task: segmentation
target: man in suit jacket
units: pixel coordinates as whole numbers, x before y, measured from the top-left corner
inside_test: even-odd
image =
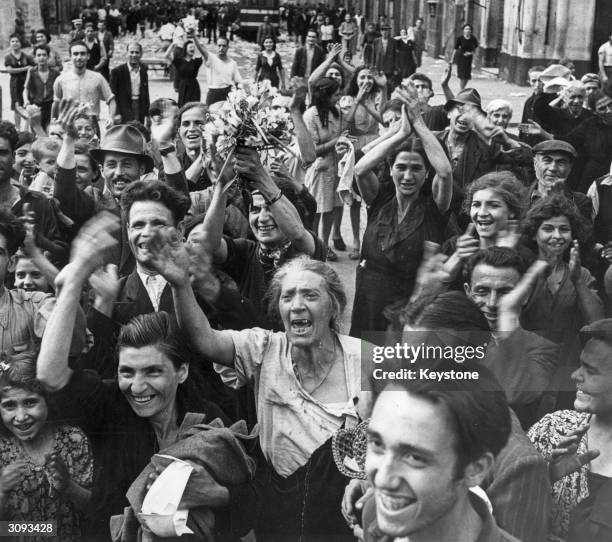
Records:
[[[147,116],[150,104],[147,68],[140,61],[142,54],[142,46],[137,42],[128,44],[128,62],[113,69],[110,76],[110,85],[117,103],[117,111],[115,123],[125,123],[132,120],[137,120],[144,123]]]
[[[387,78],[387,86],[389,94],[399,83],[398,78],[399,71],[398,60],[397,41],[390,37],[390,25],[383,25],[381,32],[381,37],[375,39],[373,43],[373,60],[375,69],[380,72],[383,72]]]
[[[294,58],[291,71],[291,77],[303,77],[307,79],[310,75],[325,59],[325,53],[321,47],[317,45],[318,35],[316,30],[309,29],[306,38],[306,45],[297,49]]]
[[[107,60],[104,66],[100,69],[100,73],[109,81],[110,68],[111,60],[114,54],[114,39],[111,33],[106,28],[106,22],[100,19],[97,24],[98,32],[97,36],[99,43],[103,44],[106,52]]]

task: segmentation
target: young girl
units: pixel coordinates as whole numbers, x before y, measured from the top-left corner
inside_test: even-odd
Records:
[[[22,51],[22,41],[19,35],[14,34],[10,36],[10,51],[5,57],[4,63],[5,67],[1,72],[10,74],[10,86],[11,108],[14,112],[14,118],[16,129],[21,130],[21,116],[18,111],[18,106],[23,106],[23,96],[26,78],[29,67],[34,64],[32,58]]]
[[[0,444],[0,456],[3,467],[0,476],[0,512],[2,521],[56,523],[56,538],[50,538],[45,532],[27,539],[43,542],[50,540],[81,541],[82,513],[89,500],[93,474],[93,460],[88,439],[79,429],[62,423],[49,422],[49,404],[40,384],[35,380],[36,366],[36,356],[31,350],[7,357],[0,364],[0,413],[2,420]],[[18,541],[17,537],[7,537],[7,541]]]

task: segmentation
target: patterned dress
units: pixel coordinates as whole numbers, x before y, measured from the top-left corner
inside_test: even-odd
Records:
[[[7,493],[4,515],[3,519],[9,521],[47,522],[56,521],[56,537],[43,536],[28,536],[27,540],[33,542],[49,542],[55,540],[63,542],[79,542],[81,538],[82,515],[71,502],[63,497],[51,486],[49,474],[45,466],[34,462],[14,437],[5,437],[0,440],[0,456],[2,465],[7,465],[23,459],[27,462],[27,471],[20,484]],[[88,439],[80,429],[59,423],[54,429],[53,453],[57,453],[64,462],[73,481],[87,490],[92,487],[93,473],[93,457]],[[21,537],[6,537],[2,541],[17,542]]]

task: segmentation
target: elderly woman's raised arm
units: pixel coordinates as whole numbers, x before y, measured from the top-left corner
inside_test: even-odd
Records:
[[[149,250],[152,255],[151,264],[170,284],[172,291],[176,316],[179,325],[190,341],[195,350],[209,360],[230,367],[234,367],[235,348],[231,335],[227,332],[214,330],[211,326],[208,319],[197,302],[190,281],[190,267],[198,262],[190,256],[187,246],[181,241],[177,231],[173,227],[167,230],[158,231],[149,242]]]

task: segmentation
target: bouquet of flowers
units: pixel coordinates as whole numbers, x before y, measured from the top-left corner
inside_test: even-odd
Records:
[[[203,134],[208,152],[215,152],[225,161],[224,168],[237,145],[260,149],[278,146],[284,147],[282,140],[286,141],[290,139],[293,127],[290,114],[285,108],[273,108],[273,99],[279,95],[277,89],[271,86],[267,79],[250,87],[233,90],[219,109],[210,113],[208,122],[204,125]]]

